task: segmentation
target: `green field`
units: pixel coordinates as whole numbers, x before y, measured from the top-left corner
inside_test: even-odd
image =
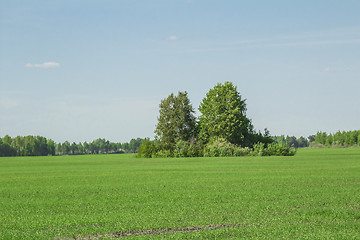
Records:
[[[219,158],[153,159],[138,159],[131,155],[98,155],[43,157],[20,157],[0,158],[0,239],[59,239],[109,237],[113,233],[130,235],[125,239],[161,239],[165,238],[184,239],[240,239],[360,239],[360,148],[345,148],[341,149],[300,149],[294,157],[255,157]]]

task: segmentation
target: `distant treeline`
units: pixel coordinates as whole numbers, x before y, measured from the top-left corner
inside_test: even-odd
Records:
[[[67,141],[60,143],[56,143],[52,140],[41,136],[19,136],[12,138],[7,135],[0,139],[0,156],[36,156],[59,155],[70,155],[93,154],[125,153],[136,153],[139,147],[144,140],[140,138],[130,140],[130,142],[120,143],[114,143],[107,140],[99,138],[91,142],[75,143],[76,142],[71,143]]]
[[[333,134],[328,134],[325,132],[319,132],[315,135],[313,137],[313,141],[310,146],[319,146],[334,147],[338,147],[359,146],[360,144],[360,130],[356,130],[354,131],[339,131]]]
[[[306,138],[302,136],[298,138],[297,138],[294,136],[286,136],[282,135],[280,136],[274,136],[273,139],[276,143],[290,147],[299,148],[309,147],[310,143],[310,139],[312,139],[312,136]]]
[[[12,138],[7,135],[0,139],[0,156],[36,156],[59,155],[101,154],[118,153],[136,153],[142,143],[146,141],[146,139],[139,138],[130,140],[130,142],[120,143],[116,143],[100,138],[88,143],[89,142],[71,143],[67,141],[60,143],[56,143],[52,140],[41,136],[19,136]],[[310,147],[337,147],[360,146],[360,130],[354,131],[339,131],[333,134],[324,132],[319,132],[306,138],[305,137],[285,136],[284,135],[272,137],[274,142],[284,146],[297,148]]]
[[[285,135],[278,136],[274,136],[273,139],[276,143],[290,147],[298,148],[309,147],[339,147],[360,146],[360,130],[356,130],[354,131],[339,131],[333,134],[319,131],[317,134],[306,137],[308,138],[303,137],[297,138],[294,136],[283,136]]]

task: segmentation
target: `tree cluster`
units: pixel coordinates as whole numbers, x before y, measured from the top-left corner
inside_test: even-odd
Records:
[[[7,135],[0,140],[0,156],[38,156],[55,155],[55,144],[53,140],[48,140],[44,137],[40,136],[19,136],[12,138]]]
[[[355,130],[353,131],[339,131],[333,134],[328,134],[325,132],[317,132],[317,134],[313,136],[312,137],[312,141],[309,146],[315,146],[338,147],[359,146],[360,144],[360,130]]]
[[[310,142],[312,138],[310,135],[307,140],[304,136],[297,138],[294,136],[286,136],[286,137],[283,135],[280,136],[274,136],[273,139],[278,144],[290,147],[299,148],[309,147]]]
[[[213,156],[265,155],[292,155],[296,153],[286,146],[277,146],[267,130],[263,133],[255,131],[250,119],[246,115],[246,100],[242,98],[236,87],[230,81],[223,84],[218,84],[208,92],[199,107],[200,116],[197,119],[194,114],[195,111],[190,102],[187,92],[180,92],[176,95],[170,94],[167,98],[162,100],[159,106],[160,110],[155,132],[156,136],[154,141],[146,140],[139,150],[138,156],[143,157],[188,157]],[[268,148],[271,144],[272,148]]]
[[[114,143],[107,140],[99,138],[91,142],[75,143],[76,142],[71,143],[67,141],[60,143],[56,143],[52,140],[41,136],[19,136],[12,138],[7,135],[0,139],[0,156],[36,156],[59,155],[70,155],[93,154],[125,153],[136,153],[142,143],[146,139],[139,138],[130,140],[130,142],[120,143]]]

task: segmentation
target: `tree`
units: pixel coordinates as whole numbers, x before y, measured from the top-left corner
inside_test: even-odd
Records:
[[[24,137],[24,156],[34,156],[34,152],[35,146],[34,137],[29,135],[29,136]]]
[[[126,143],[124,143],[123,142],[122,147],[125,152],[129,152],[130,147],[129,149],[130,146],[128,145],[130,145],[127,141]]]
[[[308,136],[308,139],[309,143],[315,142],[315,135],[312,135]]]
[[[315,142],[316,144],[320,144],[325,145],[327,136],[328,136],[326,132],[319,131],[315,136]]]
[[[253,127],[250,120],[245,116],[246,108],[245,99],[243,100],[236,87],[230,82],[226,82],[223,84],[218,84],[208,92],[206,96],[202,101],[199,107],[201,114],[199,118],[200,128],[200,137],[205,143],[209,142],[211,138],[222,138],[231,143],[243,146],[250,146],[253,144],[251,141],[253,134]]]
[[[40,136],[36,136],[35,138],[36,148],[35,155],[38,156],[44,156],[48,155],[47,139],[44,137]]]
[[[0,137],[0,157],[5,156],[16,156],[16,150],[10,146],[10,144],[6,143],[8,142],[7,139],[4,140],[6,141],[3,141]]]
[[[54,141],[50,139],[50,140],[47,141],[47,153],[51,155],[55,155],[55,143]]]
[[[84,151],[83,152],[84,154],[88,154],[90,151],[90,146],[87,142],[86,140],[83,144]]]
[[[286,139],[287,146],[290,147],[298,148],[298,144],[297,140],[295,136],[287,136]]]
[[[7,135],[3,137],[2,142],[6,144],[11,145],[12,141],[12,138],[8,135]]]
[[[68,155],[70,154],[71,146],[69,142],[67,141],[65,141],[62,145],[62,150],[63,154]]]
[[[70,150],[72,155],[78,154],[78,147],[76,143],[74,141],[70,146]]]
[[[300,148],[308,147],[309,145],[308,141],[307,140],[307,139],[302,136],[298,139],[297,140],[299,149]]]
[[[194,115],[194,110],[191,104],[186,91],[184,92],[179,91],[177,96],[172,93],[167,98],[162,100],[159,106],[160,110],[159,111],[158,124],[157,122],[155,133],[158,137],[160,141],[161,147],[167,150],[173,150],[176,142],[180,140],[187,141],[195,135],[196,119]]]

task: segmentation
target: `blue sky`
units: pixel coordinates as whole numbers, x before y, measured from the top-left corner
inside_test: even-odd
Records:
[[[234,1],[188,0],[178,1],[126,0],[84,1],[80,0],[24,1],[12,1],[0,0],[0,136],[39,135],[59,141],[89,141],[101,137],[117,142],[124,142],[137,137],[153,137],[158,114],[158,104],[172,92],[187,91],[196,110],[208,90],[220,82],[231,81],[237,86],[242,97],[247,99],[248,115],[257,130],[268,128],[273,135],[309,136],[319,131],[331,132],[359,129],[360,109],[360,1],[333,1],[329,0],[303,1]]]

